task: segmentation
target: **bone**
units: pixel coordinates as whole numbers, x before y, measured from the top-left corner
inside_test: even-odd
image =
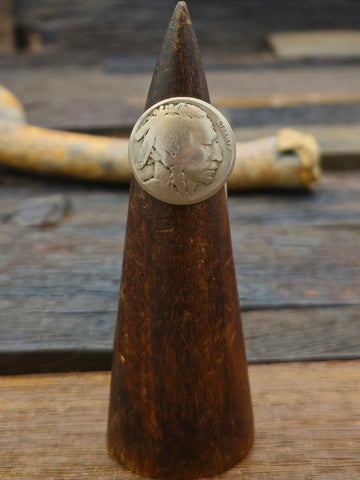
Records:
[[[128,140],[44,129],[29,125],[25,121],[24,109],[19,101],[11,92],[0,86],[0,165],[35,173],[86,180],[119,183],[128,183],[132,177],[127,155]],[[235,166],[228,180],[228,189],[233,190],[245,190],[269,188],[313,188],[321,174],[320,151],[315,138],[311,135],[302,133],[293,129],[287,128],[278,131],[274,136],[248,142],[238,142]]]

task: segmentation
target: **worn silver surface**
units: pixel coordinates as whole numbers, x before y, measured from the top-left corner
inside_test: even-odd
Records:
[[[232,170],[235,159],[235,141],[231,127],[223,115],[208,103],[197,99],[186,97],[176,97],[159,102],[146,111],[139,119],[135,125],[129,141],[129,161],[136,179],[147,192],[158,199],[171,204],[190,204],[202,201],[216,193],[225,183]]]

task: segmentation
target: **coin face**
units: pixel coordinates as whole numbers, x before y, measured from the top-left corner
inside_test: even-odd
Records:
[[[215,194],[225,183],[232,170],[235,159],[235,142],[232,130],[228,122],[220,112],[209,104],[203,101],[188,97],[175,97],[159,102],[147,110],[139,119],[135,125],[131,134],[129,144],[129,159],[133,174],[142,187],[152,196],[167,203],[184,205],[200,202]]]

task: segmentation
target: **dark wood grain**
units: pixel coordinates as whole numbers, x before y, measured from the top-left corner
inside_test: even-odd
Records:
[[[108,430],[108,447],[111,454],[132,471],[153,477],[191,479],[223,472],[241,460],[251,447],[253,439],[253,420],[247,369],[227,211],[225,188],[207,200],[193,205],[173,205],[158,201],[145,192],[134,179],[131,184],[118,313],[114,344]],[[179,2],[173,13],[155,69],[146,104],[147,108],[170,96],[190,96],[209,101],[207,86],[195,36],[185,2]]]

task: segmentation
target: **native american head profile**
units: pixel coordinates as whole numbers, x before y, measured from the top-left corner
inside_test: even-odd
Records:
[[[159,106],[145,120],[136,133],[135,140],[141,143],[140,149],[135,166],[138,175],[143,183],[157,183],[160,188],[172,189],[175,194],[191,198],[198,186],[211,184],[222,161],[221,150],[216,140],[217,136],[213,125],[206,112],[197,106],[189,103],[170,103]]]

